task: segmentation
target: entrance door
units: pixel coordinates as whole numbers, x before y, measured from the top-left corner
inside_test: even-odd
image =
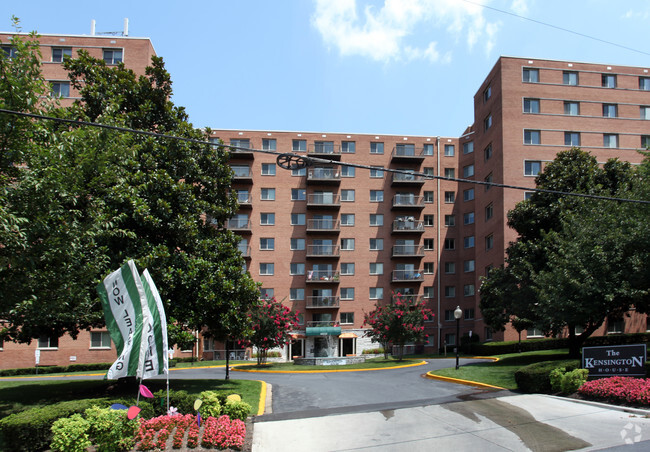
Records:
[[[289,354],[288,359],[291,360],[295,357],[304,357],[304,339],[295,339],[292,340],[288,349]]]
[[[344,357],[348,355],[354,355],[355,353],[355,338],[344,338],[339,341],[341,341],[340,350],[340,356]]]

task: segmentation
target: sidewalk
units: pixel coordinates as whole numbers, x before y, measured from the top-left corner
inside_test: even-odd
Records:
[[[632,444],[629,450],[650,450],[650,443],[641,443],[650,440],[650,417],[650,411],[644,410],[625,411],[608,405],[587,403],[552,396],[536,395],[519,395],[402,409],[265,422],[263,416],[255,422],[252,452],[331,451],[406,451],[411,452],[436,450],[533,451],[595,450]]]

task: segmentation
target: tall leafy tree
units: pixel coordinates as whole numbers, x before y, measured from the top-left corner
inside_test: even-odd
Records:
[[[283,346],[291,341],[290,333],[298,327],[298,315],[280,302],[274,299],[266,299],[261,303],[253,308],[248,314],[252,322],[252,333],[247,340],[246,343],[257,348],[257,365],[266,363],[269,349]]]

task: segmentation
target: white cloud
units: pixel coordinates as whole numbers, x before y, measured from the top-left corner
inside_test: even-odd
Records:
[[[520,15],[525,16],[528,11],[528,0],[513,0],[512,2],[511,9],[514,13]]]
[[[445,62],[451,60],[451,48],[441,51],[441,42],[456,41],[464,41],[470,50],[479,45],[484,46],[487,53],[494,47],[496,36],[500,26],[498,22],[490,22],[483,16],[484,10],[478,3],[486,3],[488,0],[476,0],[472,3],[459,0],[384,0],[383,5],[376,7],[361,0],[317,0],[315,13],[312,18],[312,24],[319,32],[326,45],[337,50],[344,56],[356,55],[383,62],[407,60],[427,60],[431,62]],[[526,0],[513,0],[513,9],[526,8]]]

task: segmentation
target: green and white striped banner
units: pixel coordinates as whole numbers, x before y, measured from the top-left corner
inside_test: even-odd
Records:
[[[147,269],[142,274],[142,283],[146,297],[149,311],[151,315],[149,324],[145,326],[146,333],[143,342],[145,346],[143,370],[143,378],[146,378],[168,372],[168,342],[166,317],[163,305],[158,291]]]

